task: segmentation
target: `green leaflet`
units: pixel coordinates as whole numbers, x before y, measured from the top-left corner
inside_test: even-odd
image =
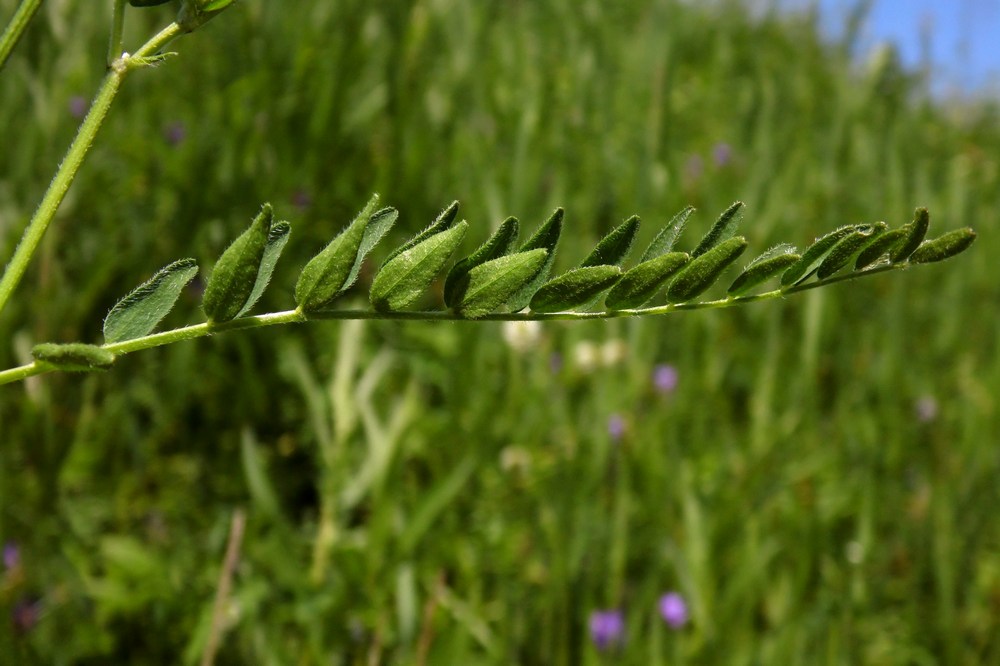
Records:
[[[557,208],[528,241],[520,248],[520,252],[524,252],[537,249],[546,249],[548,253],[545,261],[541,268],[534,278],[528,282],[508,299],[505,307],[512,312],[517,312],[528,306],[533,296],[548,278],[555,258],[556,250],[561,233],[564,214],[563,208]]]
[[[368,222],[365,226],[364,234],[353,266],[343,286],[342,292],[353,286],[357,280],[364,262],[371,251],[382,239],[394,225],[398,218],[398,211],[392,207],[385,207],[372,214]]]
[[[225,322],[233,319],[242,311],[254,289],[268,239],[274,212],[269,204],[265,204],[248,229],[235,240],[220,256],[207,283],[203,299],[203,308],[210,322]]]
[[[738,277],[734,281],[727,292],[730,297],[734,297],[742,295],[759,285],[782,273],[799,260],[800,256],[792,245],[783,244],[774,247],[752,260]]]
[[[929,214],[926,208],[917,208],[914,215],[914,220],[903,227],[908,231],[907,235],[895,249],[891,252],[890,257],[892,263],[898,263],[904,261],[918,248],[925,237],[929,226]]]
[[[797,262],[791,266],[782,274],[781,287],[787,287],[797,283],[809,277],[818,267],[821,261],[839,240],[855,230],[858,225],[847,225],[834,230],[815,240],[805,251]]]
[[[858,254],[854,269],[859,270],[866,268],[894,249],[909,234],[909,230],[904,227],[892,229],[871,238]]]
[[[459,288],[461,284],[468,284],[464,279],[472,269],[494,259],[504,256],[510,251],[516,241],[519,231],[518,219],[509,216],[501,224],[493,235],[471,255],[457,262],[451,269],[446,278],[444,289],[444,299],[446,306],[451,307],[462,298]]]
[[[941,261],[956,255],[967,249],[976,239],[976,232],[969,227],[948,232],[935,239],[923,242],[909,257],[909,264],[920,264]]]
[[[556,312],[574,309],[589,303],[614,284],[621,275],[620,267],[611,265],[576,268],[544,284],[531,299],[530,306],[534,312]]]
[[[295,287],[295,300],[301,311],[315,311],[328,305],[349,287],[358,274],[363,257],[362,250],[371,221],[376,220],[374,212],[379,199],[377,194],[372,196],[365,206],[343,232],[333,239],[327,246],[308,262],[301,272]],[[394,209],[383,209],[371,232],[367,234],[369,242],[366,252],[383,236],[394,221],[396,216]]]
[[[103,331],[106,342],[112,343],[142,337],[151,332],[173,307],[183,289],[198,272],[198,266],[194,259],[189,258],[176,261],[162,268],[149,279],[120,300],[112,308],[104,320]]]
[[[866,225],[860,226],[834,244],[830,251],[820,264],[816,272],[817,279],[824,279],[833,275],[846,266],[868,245],[872,237],[880,235],[885,232],[887,226],[883,221],[872,225]]]
[[[710,230],[702,239],[696,248],[691,254],[692,258],[697,258],[733,235],[741,222],[744,205],[742,201],[737,201],[723,212]]]
[[[400,254],[429,238],[448,229],[453,223],[457,216],[459,208],[459,202],[456,200],[442,211],[429,226],[405,243],[388,254],[382,265],[383,267]]]
[[[115,354],[99,346],[81,343],[58,344],[54,343],[42,343],[34,346],[31,352],[36,361],[43,362],[65,371],[75,371],[86,372],[105,369],[111,366],[115,360]]]
[[[244,306],[236,316],[240,317],[247,313],[257,302],[263,294],[269,283],[281,254],[290,234],[290,224],[284,220],[273,224],[269,232],[267,242],[253,289]]]
[[[383,266],[375,277],[370,292],[370,300],[375,309],[382,312],[402,310],[416,302],[431,284],[462,240],[468,228],[468,222],[462,221],[449,229],[426,238],[403,252],[398,254]]]
[[[160,5],[172,1],[170,0],[129,0],[129,4],[134,7],[148,7]]]
[[[667,225],[657,234],[640,259],[640,264],[672,251],[678,238],[685,228],[687,220],[694,211],[694,207],[688,206],[675,215]]]
[[[199,9],[204,12],[220,11],[234,2],[234,0],[203,0],[200,4]]]
[[[624,273],[619,281],[612,287],[605,300],[606,307],[610,310],[632,309],[640,307],[653,297],[663,284],[690,260],[690,255],[682,252],[669,252],[643,262]]]
[[[461,300],[455,307],[455,311],[462,316],[472,319],[503,310],[510,297],[536,276],[546,262],[548,250],[541,248],[533,250],[507,255],[485,262],[471,269],[463,278],[464,283],[458,291],[462,294]]]
[[[726,268],[736,260],[745,250],[748,242],[742,237],[734,237],[720,243],[700,256],[693,258],[673,279],[668,286],[667,295],[668,301],[672,303],[686,302],[701,294],[711,286]]]
[[[580,263],[579,268],[606,265],[620,265],[630,251],[640,224],[638,216],[632,216],[605,236],[588,256]]]

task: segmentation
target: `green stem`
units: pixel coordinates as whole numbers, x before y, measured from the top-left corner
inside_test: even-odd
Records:
[[[154,54],[182,33],[180,26],[173,23],[152,38],[132,56],[125,56],[115,61],[105,77],[91,106],[41,202],[28,224],[0,281],[0,312],[4,308],[23,275],[29,263],[82,164],[106,116],[126,74],[134,68],[132,60]]]
[[[2,69],[14,47],[20,39],[30,21],[41,5],[41,0],[22,0],[10,23],[0,37],[0,69]]]
[[[119,355],[230,331],[259,328],[283,324],[330,320],[477,321],[524,321],[589,320],[664,315],[677,311],[719,309],[779,298],[796,293],[866,276],[905,268],[906,264],[885,265],[859,272],[851,273],[753,295],[734,298],[725,298],[712,301],[682,303],[627,310],[593,312],[519,313],[493,314],[474,320],[466,319],[448,311],[396,312],[380,312],[369,310],[341,310],[306,314],[297,310],[293,310],[240,318],[222,323],[202,323],[103,346],[107,350]],[[0,385],[22,380],[28,377],[50,372],[57,369],[45,363],[34,362],[0,372]]]
[[[107,64],[109,69],[117,59],[123,55],[123,35],[126,0],[114,0],[111,35],[110,34],[109,49],[107,59]]]

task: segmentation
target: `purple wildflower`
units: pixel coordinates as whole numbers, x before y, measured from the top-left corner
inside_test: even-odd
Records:
[[[187,135],[186,125],[182,122],[178,121],[174,121],[167,125],[164,130],[164,137],[168,144],[172,146],[176,146],[183,142]]]
[[[21,632],[28,632],[36,625],[39,619],[41,610],[41,600],[36,600],[22,599],[11,609],[11,619],[16,629]]]
[[[554,374],[560,373],[563,367],[563,356],[557,352],[553,352],[549,358],[549,365],[550,371]]]
[[[620,645],[624,638],[624,615],[619,609],[593,611],[590,617],[589,626],[591,638],[598,649],[603,650]]]
[[[687,605],[682,596],[676,592],[668,592],[659,599],[658,607],[661,616],[668,625],[674,629],[680,629],[689,621],[689,613]]]
[[[7,570],[15,569],[20,565],[21,559],[20,548],[15,542],[9,541],[3,546],[2,555],[2,559],[4,567]]]
[[[932,396],[926,395],[919,398],[915,404],[915,409],[917,420],[922,423],[928,423],[934,421],[938,414],[939,408],[937,400]]]
[[[86,115],[88,104],[87,99],[79,95],[74,95],[69,99],[68,106],[70,115],[77,120],[81,119]]]
[[[610,415],[607,424],[607,431],[612,440],[613,443],[619,443],[624,435],[625,433],[626,425],[623,417],[619,414],[615,413]]]
[[[704,168],[704,162],[700,155],[691,154],[688,158],[685,165],[684,171],[687,178],[692,181],[697,181],[702,175]]]
[[[727,143],[721,142],[714,145],[712,152],[713,160],[716,166],[721,168],[727,166],[732,160],[732,147]]]
[[[678,372],[675,366],[668,364],[659,364],[655,366],[653,373],[653,383],[656,391],[664,395],[670,394],[676,389],[678,382]]]
[[[305,189],[299,188],[293,192],[291,199],[292,203],[300,212],[304,212],[312,206],[313,202],[312,196]]]

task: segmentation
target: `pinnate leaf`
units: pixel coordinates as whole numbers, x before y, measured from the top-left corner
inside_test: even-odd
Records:
[[[580,267],[586,267],[606,265],[619,265],[623,262],[631,248],[640,224],[639,216],[632,216],[605,236],[588,256],[581,262]]]
[[[183,289],[198,272],[198,266],[194,259],[188,258],[176,261],[162,268],[149,279],[131,292],[114,305],[105,318],[103,329],[105,340],[110,343],[123,341],[141,337],[149,334],[174,306]]]
[[[603,265],[576,268],[544,284],[532,298],[530,304],[532,310],[538,312],[555,312],[569,310],[583,306],[591,302],[603,292],[611,287],[622,276],[620,267],[613,265]]]
[[[695,250],[691,253],[692,257],[697,258],[733,235],[741,222],[743,214],[744,203],[738,200],[723,212],[710,230],[701,240]]]
[[[457,293],[461,293],[461,301],[454,307],[457,313],[468,318],[478,318],[494,312],[506,310],[510,297],[535,277],[545,263],[549,250],[540,248],[524,252],[520,252],[496,258],[478,265],[470,270],[462,279],[463,284],[457,289]]]
[[[693,258],[673,279],[668,286],[667,299],[672,303],[677,303],[689,301],[707,290],[718,278],[724,270],[728,267],[746,250],[747,242],[744,237],[734,237],[720,243],[701,255]]]
[[[248,229],[235,240],[223,253],[217,262],[207,283],[203,299],[203,308],[210,322],[224,322],[234,319],[244,309],[255,286],[266,246],[267,246],[274,212],[269,204],[265,204]]]
[[[681,252],[669,252],[643,262],[624,273],[618,282],[612,287],[605,300],[606,307],[611,310],[631,309],[640,307],[652,298],[668,279],[684,266],[691,259],[689,254]]]
[[[459,261],[452,267],[447,276],[444,288],[444,299],[446,306],[451,307],[462,298],[459,292],[459,286],[468,283],[464,279],[473,268],[492,260],[506,255],[516,242],[519,231],[518,220],[512,216],[504,220],[491,237],[471,255]]]
[[[976,240],[976,232],[969,227],[948,232],[935,239],[923,242],[909,257],[909,263],[914,264],[930,263],[944,260],[954,256],[966,250]]]
[[[34,346],[31,352],[36,361],[43,362],[63,371],[77,371],[84,372],[107,369],[115,362],[115,354],[99,346],[81,343],[58,344],[54,343],[42,343]]]
[[[467,222],[463,221],[448,229],[430,236],[397,255],[383,266],[373,280],[370,295],[371,303],[376,310],[385,312],[402,310],[415,303],[428,288],[462,240],[468,228]]]
[[[538,249],[547,249],[547,255],[545,261],[536,276],[510,297],[507,303],[507,308],[512,312],[517,312],[528,306],[533,296],[549,277],[554,260],[559,239],[561,235],[564,212],[562,208],[557,208],[528,241],[520,249],[521,253]]]

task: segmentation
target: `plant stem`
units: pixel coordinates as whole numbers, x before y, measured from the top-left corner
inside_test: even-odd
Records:
[[[0,312],[4,308],[23,275],[30,261],[82,164],[107,114],[125,76],[132,68],[130,60],[154,54],[182,33],[180,26],[173,22],[153,37],[132,56],[125,55],[115,61],[105,77],[91,106],[42,200],[28,224],[0,281]]]
[[[107,350],[119,355],[229,331],[259,328],[283,324],[330,320],[382,320],[471,322],[494,321],[575,321],[665,315],[677,311],[720,309],[777,298],[857,278],[906,268],[907,264],[886,264],[859,272],[854,272],[753,295],[709,301],[674,304],[627,310],[588,312],[566,312],[544,313],[530,312],[493,314],[474,320],[463,318],[449,311],[381,312],[370,310],[339,310],[307,314],[294,310],[245,317],[221,323],[202,323],[103,346]],[[44,363],[34,362],[0,372],[0,385],[22,380],[28,377],[54,371],[54,367]]]
[[[112,26],[109,44],[109,49],[107,57],[107,64],[110,69],[113,64],[123,53],[123,32],[126,0],[114,0],[112,20]]]
[[[30,21],[41,5],[41,0],[23,0],[0,38],[0,69],[1,71],[13,49],[19,40]]]

